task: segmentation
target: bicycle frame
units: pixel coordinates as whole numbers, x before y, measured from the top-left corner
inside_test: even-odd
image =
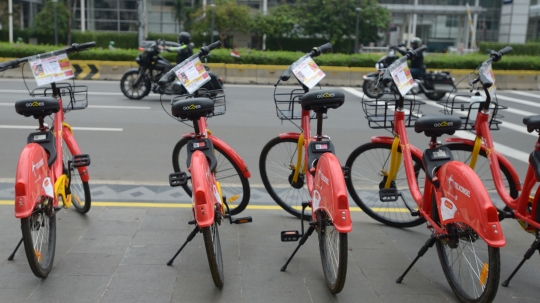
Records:
[[[472,140],[457,138],[446,139],[446,142],[467,144],[475,147],[472,156],[476,158],[481,150],[485,151],[490,163],[490,168],[498,195],[507,206],[515,210],[514,215],[516,219],[520,219],[540,230],[540,222],[536,222],[534,216],[536,212],[536,204],[532,202],[532,210],[529,215],[526,209],[529,201],[532,197],[530,195],[534,186],[538,182],[533,168],[529,162],[529,164],[525,178],[523,187],[522,187],[516,170],[506,158],[498,152],[495,149],[490,129],[488,124],[490,112],[485,110],[479,110],[475,123],[476,139]],[[517,190],[521,193],[516,199],[512,198],[504,186],[499,164],[499,160],[506,166],[515,182]],[[540,197],[540,187],[533,196],[536,201]],[[534,149],[533,153],[540,150],[540,143],[537,142]]]
[[[394,112],[394,123],[395,134],[394,138],[388,137],[373,137],[370,141],[392,144],[390,171],[394,174],[388,176],[388,180],[394,180],[400,164],[400,157],[403,156],[403,160],[407,177],[407,181],[413,198],[419,207],[419,214],[429,222],[429,227],[433,228],[437,237],[449,233],[432,219],[432,211],[438,211],[442,226],[449,223],[464,222],[470,226],[490,245],[494,247],[501,247],[506,244],[499,221],[496,208],[494,207],[486,190],[468,190],[475,188],[484,188],[481,181],[468,165],[455,161],[451,161],[444,164],[438,169],[436,176],[441,182],[439,187],[434,189],[434,185],[426,177],[423,195],[421,194],[415,176],[411,152],[422,159],[421,151],[409,143],[405,126],[405,113],[402,108],[397,108]],[[432,210],[431,198],[435,193],[437,210]],[[430,148],[437,147],[432,141]],[[400,104],[403,104],[403,97],[400,97]],[[389,189],[389,181],[384,187]],[[398,146],[401,147],[401,155],[398,151]],[[443,210],[449,212],[443,215]]]
[[[244,177],[249,179],[251,176],[250,172],[247,166],[244,161],[233,148],[232,148],[224,141],[215,136],[208,130],[206,130],[206,138],[210,139],[214,145],[218,147],[228,155],[241,170]],[[186,133],[181,136],[184,138],[195,138],[197,135],[193,132],[189,132],[191,133]]]
[[[66,185],[69,181],[67,176],[63,172],[63,138],[72,154],[81,154],[80,149],[74,138],[70,127],[67,123],[63,122],[64,118],[62,99],[56,88],[56,84],[52,82],[53,96],[57,98],[60,108],[58,112],[54,114],[53,129],[53,134],[56,139],[55,144],[57,158],[49,168],[48,161],[49,156],[43,147],[36,143],[30,143],[24,147],[19,158],[16,175],[15,190],[15,218],[24,218],[30,216],[36,205],[38,203],[44,202],[44,199],[38,202],[38,197],[47,197],[52,199],[53,207],[58,207],[58,196],[61,196],[67,208],[71,205],[71,195],[65,192]],[[86,167],[78,167],[81,179],[87,183],[90,177]],[[45,132],[50,129],[46,126],[40,126],[40,131]]]

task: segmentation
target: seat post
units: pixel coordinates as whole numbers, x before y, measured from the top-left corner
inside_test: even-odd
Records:
[[[200,132],[200,130],[198,122],[200,118],[198,118],[191,120],[193,121],[195,136],[199,136]]]
[[[321,111],[317,111],[316,115],[317,119],[317,138],[321,138],[322,136],[323,117],[323,112]]]

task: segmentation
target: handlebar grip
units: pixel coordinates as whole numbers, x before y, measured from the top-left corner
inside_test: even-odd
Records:
[[[90,42],[83,43],[78,45],[78,51],[82,51],[96,46],[96,42],[94,41]]]
[[[216,48],[221,45],[221,41],[219,40],[207,46],[201,47],[201,48],[198,55],[201,57],[208,55],[210,52],[212,50]]]
[[[281,80],[284,81],[288,81],[290,78],[290,72],[291,72],[290,68],[287,68],[282,74],[280,77]]]
[[[0,71],[3,71],[8,69],[17,67],[19,64],[19,60],[17,59],[9,61],[1,63],[0,64]]]
[[[210,51],[220,46],[221,45],[221,41],[219,40],[209,45],[208,46],[208,50]]]
[[[320,53],[322,53],[332,49],[332,45],[329,41],[328,43],[322,45],[318,47]]]
[[[500,55],[505,55],[511,52],[514,49],[510,46],[507,46],[505,47],[498,52],[502,54]]]

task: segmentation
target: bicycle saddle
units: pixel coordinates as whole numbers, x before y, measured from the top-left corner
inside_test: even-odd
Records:
[[[333,89],[331,90],[318,90],[306,93],[302,96],[301,101],[301,105],[304,110],[312,110],[315,112],[321,111],[326,112],[326,109],[330,108],[334,109],[340,107],[344,102],[345,98],[343,92],[338,90]]]
[[[444,134],[453,135],[455,131],[460,129],[462,122],[460,117],[451,115],[426,115],[421,117],[415,122],[414,127],[416,133],[425,132],[425,135],[430,137],[434,136],[438,137]]]
[[[533,130],[540,129],[540,115],[532,115],[523,118],[523,123],[527,126],[527,130],[530,134]]]
[[[194,120],[208,115],[213,113],[214,109],[214,101],[208,98],[193,98],[189,99],[181,100],[176,102],[172,105],[171,110],[172,115],[179,118],[184,119]]]
[[[35,97],[33,98],[28,98],[19,100],[15,104],[15,109],[17,113],[26,117],[33,116],[35,118],[47,116],[57,112],[60,110],[60,105],[56,98],[52,97]]]

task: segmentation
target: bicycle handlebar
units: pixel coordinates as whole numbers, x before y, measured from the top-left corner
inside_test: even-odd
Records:
[[[176,71],[178,70],[185,65],[184,62],[188,62],[196,58],[201,58],[209,55],[210,52],[221,45],[221,41],[217,41],[207,46],[201,47],[200,51],[177,65],[170,70],[166,73],[159,79],[158,84],[160,87],[164,87],[167,84],[174,80],[174,78],[176,75]]]
[[[478,69],[479,70],[477,78],[468,82],[471,87],[479,81],[485,89],[491,87],[494,83],[485,76],[483,71],[489,64],[493,62],[497,62],[501,60],[503,55],[505,55],[511,52],[512,51],[512,47],[511,46],[507,46],[497,52],[495,51],[491,51],[490,56],[487,60],[482,63]]]
[[[310,52],[305,55],[307,55],[311,57],[316,57],[320,55],[324,52],[329,50],[332,49],[332,45],[329,41],[328,43],[322,45],[318,47],[314,47]],[[292,63],[281,75],[275,85],[277,85],[281,81],[287,81],[290,79],[291,67]]]
[[[81,44],[74,43],[70,47],[63,49],[45,53],[40,54],[26,57],[17,59],[2,63],[0,63],[0,71],[4,71],[8,69],[15,68],[19,66],[22,63],[28,62],[32,58],[38,56],[44,55],[48,55],[53,56],[61,54],[70,54],[74,52],[78,52],[86,50],[97,45],[93,40],[92,42],[88,42]]]
[[[412,60],[419,54],[427,50],[427,46],[424,45],[414,50],[413,49],[406,51],[406,52],[403,56],[396,60],[397,61],[391,65],[397,64],[400,64],[407,61],[408,60]],[[389,68],[387,68],[383,74],[382,76],[382,80],[386,83],[388,83],[393,80],[392,76],[391,76]]]

